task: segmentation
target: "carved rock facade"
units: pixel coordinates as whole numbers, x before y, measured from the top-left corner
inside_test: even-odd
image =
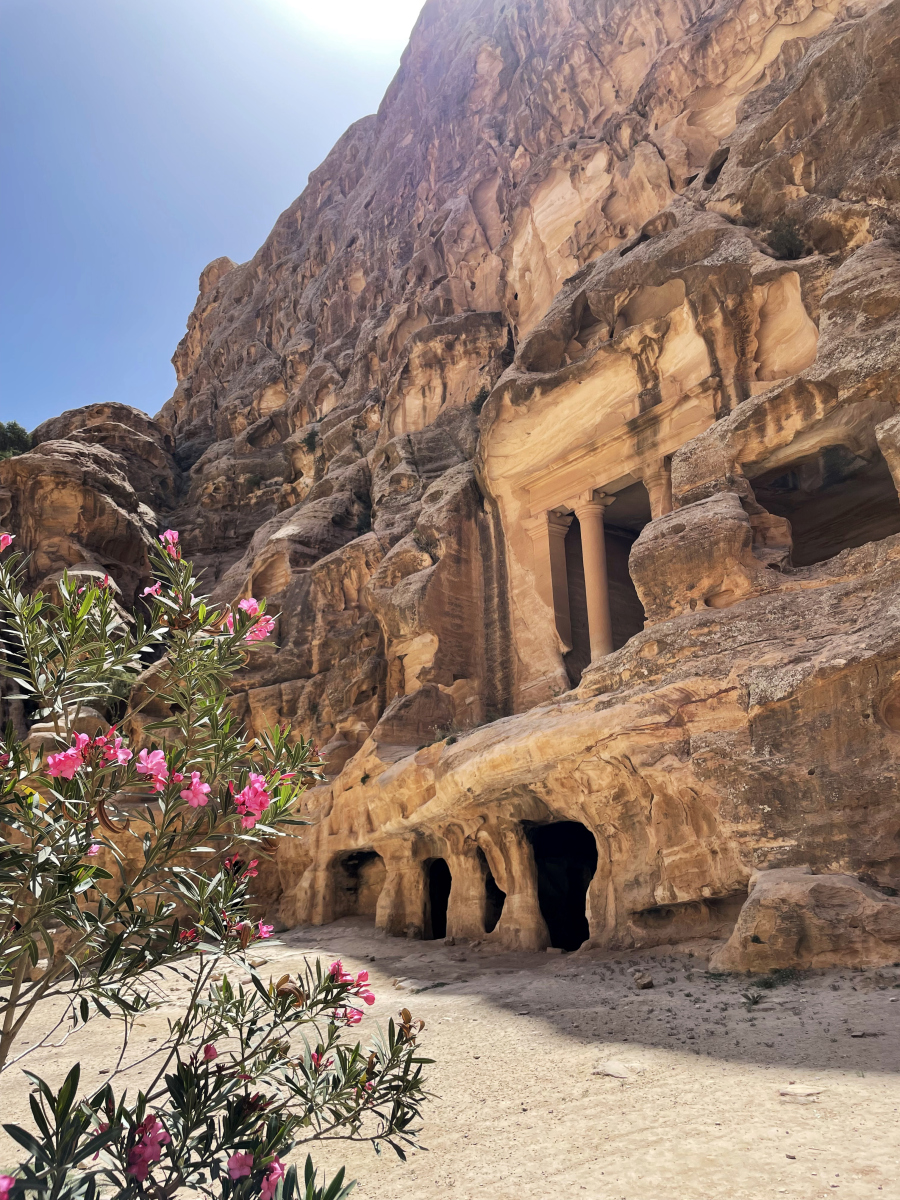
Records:
[[[900,604],[900,2],[598,3],[574,0],[428,0],[382,108],[346,133],[250,263],[212,262],[174,359],[179,387],[154,421],[119,404],[69,412],[38,429],[36,450],[0,465],[2,519],[34,553],[35,583],[65,568],[109,571],[128,600],[146,579],[146,545],[160,525],[174,525],[219,598],[264,594],[279,623],[273,641],[254,647],[234,703],[252,725],[283,719],[321,744],[330,781],[306,796],[307,836],[283,849],[264,895],[288,924],[365,913],[396,935],[486,938],[508,948],[626,947],[730,936],[721,961],[730,968],[880,959],[895,936],[890,891],[900,889]],[[875,931],[840,942],[832,889],[845,877],[842,903]],[[785,911],[829,910],[790,927]]]

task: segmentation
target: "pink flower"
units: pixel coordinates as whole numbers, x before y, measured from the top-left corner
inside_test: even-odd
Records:
[[[16,535],[12,535],[5,533],[0,534],[0,552],[4,551],[10,546]],[[9,1176],[0,1176],[0,1179],[13,1179]]]
[[[250,629],[245,636],[245,640],[249,642],[255,642],[265,640],[271,633],[275,626],[275,619],[264,614]]]
[[[123,739],[115,737],[113,741],[104,752],[103,757],[109,761],[115,760],[120,765],[124,765],[128,763],[133,756],[131,751],[123,746]],[[97,739],[98,743],[102,741],[105,743],[107,739]]]
[[[152,586],[145,588],[141,594],[143,598],[150,595],[157,597],[160,595],[162,584],[161,580]]]
[[[237,1152],[230,1156],[227,1161],[229,1174],[232,1181],[236,1181],[240,1178],[250,1176],[253,1165],[253,1156],[252,1152]]]
[[[144,1182],[149,1171],[150,1164],[161,1159],[161,1145],[169,1142],[170,1138],[156,1115],[148,1115],[135,1130],[139,1142],[128,1151],[127,1164],[127,1173]]]
[[[165,551],[170,557],[175,558],[179,557],[179,552],[177,548],[177,544],[179,540],[179,535],[177,531],[171,530],[167,530],[159,535],[159,540]]]
[[[100,849],[100,845],[97,843],[92,843],[87,852],[88,856],[94,856],[98,853]]]
[[[72,780],[76,771],[83,765],[83,758],[80,752],[71,748],[63,752],[49,755],[47,761],[47,774],[52,777],[61,777],[68,780]]]
[[[235,803],[238,811],[242,816],[241,827],[252,828],[271,802],[271,797],[267,791],[265,777],[258,774],[251,773],[249,777],[249,783],[235,798]]]
[[[329,966],[329,972],[333,979],[341,983],[354,983],[353,975],[344,970],[341,960],[336,960]]]
[[[356,984],[361,985],[368,982],[369,977],[368,972],[364,970],[358,973],[356,977]]]
[[[334,1060],[331,1058],[323,1062],[323,1055],[319,1052],[311,1052],[311,1064],[314,1070],[326,1069],[332,1065]]]
[[[54,754],[48,755],[47,764],[48,774],[52,777],[61,777],[69,780],[73,779],[75,772],[84,764],[85,758],[84,750],[90,745],[90,738],[85,734],[77,733],[74,744],[65,751]]]
[[[198,934],[196,930],[192,929],[185,929],[180,931],[179,936],[179,941],[183,944],[188,944],[192,943],[198,939]]]
[[[140,752],[136,768],[137,772],[153,779],[155,791],[163,791],[168,777],[168,769],[164,754],[162,750],[149,751],[145,749]]]
[[[353,1026],[358,1024],[362,1021],[363,1015],[362,1011],[354,1008],[336,1008],[332,1014],[335,1021],[345,1021],[348,1025]]]
[[[266,939],[270,937],[274,929],[274,925],[267,925],[260,921],[258,926],[259,932],[259,937],[262,939]]]
[[[358,997],[370,1006],[375,1003],[375,994],[368,990],[365,991],[357,992]]]
[[[234,630],[234,618],[232,613],[228,613],[225,618],[225,624],[229,634],[233,634]]]
[[[277,1155],[269,1166],[263,1179],[261,1190],[261,1200],[271,1200],[277,1188],[278,1184],[285,1176],[285,1169],[283,1164]]]
[[[207,796],[210,791],[210,785],[201,781],[200,772],[192,771],[189,786],[180,792],[181,798],[187,801],[191,807],[205,806],[207,802]]]
[[[7,1175],[0,1175],[0,1200],[6,1200],[12,1188],[16,1182],[15,1176]],[[0,535],[0,544],[2,544],[2,540],[10,535]],[[7,540],[6,545],[0,545],[4,550],[9,543]]]
[[[5,768],[9,766],[10,758],[10,753],[6,752],[0,754],[0,768]]]
[[[218,1052],[214,1044],[209,1043],[204,1046],[203,1053],[204,1062],[214,1061],[218,1056]]]
[[[251,597],[239,601],[238,607],[250,616],[257,616],[260,611],[260,607],[258,601]]]

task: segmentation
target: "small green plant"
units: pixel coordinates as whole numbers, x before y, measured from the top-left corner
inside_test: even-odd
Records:
[[[748,1011],[750,1011],[762,1002],[763,996],[761,992],[754,990],[749,990],[742,993],[742,998]]]
[[[16,421],[0,422],[0,460],[10,458],[26,452],[32,448],[32,440],[30,434]]]
[[[805,257],[809,251],[798,224],[794,219],[787,217],[778,217],[764,237],[777,258],[781,259],[794,260]]]
[[[316,428],[311,428],[304,436],[300,442],[309,453],[314,453],[318,442],[318,432]]]
[[[248,492],[256,491],[260,486],[262,482],[262,477],[258,474],[252,474],[244,478],[244,482]]]

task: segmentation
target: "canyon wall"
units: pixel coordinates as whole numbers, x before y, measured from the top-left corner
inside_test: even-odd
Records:
[[[350,127],[250,263],[212,262],[174,358],[178,387],[155,419],[115,403],[66,412],[37,429],[33,451],[0,464],[0,519],[32,554],[32,582],[48,584],[63,570],[110,574],[128,603],[149,580],[146,549],[160,527],[175,527],[217,599],[264,595],[278,620],[275,638],[253,647],[234,704],[251,727],[282,720],[318,741],[330,778],[304,798],[305,836],[282,847],[263,894],[287,924],[366,913],[395,935],[483,938],[508,948],[622,947],[718,937],[717,962],[730,969],[900,958],[900,758],[900,1],[728,0],[428,0],[379,112]]]

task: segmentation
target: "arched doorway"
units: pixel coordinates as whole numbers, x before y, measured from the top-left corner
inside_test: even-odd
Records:
[[[575,950],[590,936],[586,910],[587,889],[597,869],[598,855],[595,837],[582,823],[565,821],[547,825],[533,826],[528,832],[537,871],[539,906],[549,932],[551,945],[566,950]]]
[[[377,902],[386,877],[386,869],[382,857],[374,850],[363,850],[349,853],[340,857],[335,865],[335,917],[354,916],[375,916]]]
[[[445,938],[447,933],[447,911],[452,882],[452,876],[447,862],[441,858],[431,860],[427,865],[427,908],[425,920],[425,940],[436,940]]]
[[[506,893],[502,891],[496,882],[483,850],[479,847],[477,851],[477,855],[483,869],[485,882],[485,894],[484,925],[485,933],[491,933],[496,927],[500,919],[506,898]]]

